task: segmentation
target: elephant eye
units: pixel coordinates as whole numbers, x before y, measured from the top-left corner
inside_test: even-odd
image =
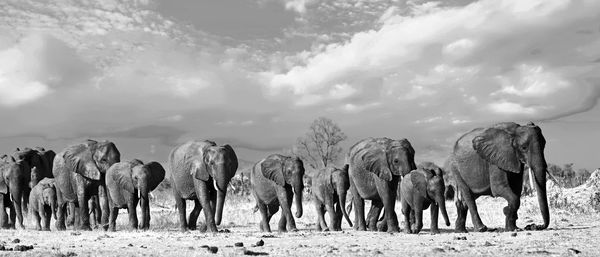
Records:
[[[523,150],[527,150],[528,146],[527,148],[527,145],[522,145],[521,148]]]
[[[396,159],[393,161],[395,164],[399,163],[399,161],[400,160]]]

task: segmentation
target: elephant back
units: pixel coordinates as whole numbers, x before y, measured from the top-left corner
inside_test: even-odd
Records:
[[[182,198],[187,199],[192,198],[195,194],[193,179],[195,174],[193,174],[199,165],[203,165],[203,154],[206,148],[212,146],[216,146],[216,143],[208,140],[202,141],[193,140],[195,141],[190,141],[176,147],[170,152],[168,163],[174,188],[179,193]]]

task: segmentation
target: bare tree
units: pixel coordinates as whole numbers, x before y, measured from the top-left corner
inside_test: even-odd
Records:
[[[341,156],[342,149],[338,144],[347,138],[347,137],[335,122],[330,119],[324,117],[320,117],[312,122],[306,135],[298,138],[294,150],[297,155],[301,157],[309,164],[311,168],[316,169],[326,167],[335,163]]]

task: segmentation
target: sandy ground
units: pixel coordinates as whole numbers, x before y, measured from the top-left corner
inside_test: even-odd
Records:
[[[0,256],[195,256],[234,256],[248,254],[279,256],[494,256],[600,256],[600,214],[573,215],[563,210],[552,210],[552,222],[550,228],[544,231],[495,232],[457,234],[452,231],[453,226],[447,227],[440,224],[441,234],[431,236],[426,229],[418,235],[409,235],[402,233],[358,232],[351,229],[344,223],[345,229],[341,232],[319,232],[314,230],[314,212],[307,202],[305,209],[306,215],[298,221],[299,232],[291,233],[258,233],[258,213],[251,213],[252,203],[237,203],[228,205],[229,217],[221,228],[228,229],[229,233],[212,234],[195,231],[182,233],[176,230],[176,213],[171,210],[154,210],[153,214],[160,218],[153,218],[153,229],[149,231],[126,231],[126,213],[120,214],[120,231],[116,232],[93,231],[89,232],[80,231],[46,232],[14,230],[2,230],[0,240],[7,247],[13,248],[17,245],[33,245],[35,249],[24,252],[14,252],[0,251]],[[490,227],[503,228],[503,217],[500,210],[504,204],[503,200],[487,198],[478,201],[483,221]],[[524,201],[518,224],[521,227],[531,222],[540,222],[541,218],[535,205]],[[455,214],[452,202],[448,202],[451,223],[454,223]],[[207,246],[218,247],[218,252],[214,254],[208,251]],[[264,241],[264,246],[252,246],[260,240]],[[276,216],[270,226],[276,230]],[[429,223],[426,219],[424,228],[428,228]],[[234,245],[243,242],[243,247]],[[17,238],[20,243],[12,243]]]

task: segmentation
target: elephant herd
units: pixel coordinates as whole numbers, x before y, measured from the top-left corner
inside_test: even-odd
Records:
[[[540,128],[531,122],[525,125],[508,122],[472,130],[458,139],[443,168],[428,161],[415,165],[415,150],[408,139],[368,138],[355,143],[348,151],[344,167],[326,167],[313,176],[311,186],[314,206],[317,216],[316,226],[318,230],[341,230],[342,217],[356,230],[399,232],[400,228],[395,208],[398,191],[404,220],[403,230],[407,233],[419,233],[423,226],[423,210],[429,208],[431,216],[431,232],[438,233],[438,213],[442,213],[446,226],[450,225],[445,202],[444,191],[448,183],[456,192],[454,196],[457,213],[455,228],[457,232],[465,232],[466,214],[470,214],[475,231],[486,231],[487,227],[481,222],[475,201],[479,196],[486,195],[505,198],[508,204],[504,209],[506,230],[515,231],[525,166],[532,170],[543,220],[543,225],[528,225],[526,229],[546,229],[549,224],[549,212],[545,186],[547,167],[544,155],[545,141]],[[120,208],[128,208],[130,229],[148,229],[150,225],[150,194],[165,178],[165,168],[156,161],[144,162],[137,159],[121,160],[121,155],[114,142],[87,140],[72,145],[57,153],[40,147],[19,149],[0,158],[0,227],[5,228],[23,228],[23,213],[31,213],[37,230],[50,230],[50,218],[54,217],[56,230],[64,230],[69,226],[82,230],[91,230],[90,213],[94,214],[93,221],[104,229],[116,230],[115,222]],[[167,163],[181,230],[195,230],[198,217],[203,210],[207,231],[217,232],[222,219],[228,184],[238,169],[238,159],[231,145],[220,145],[208,140],[192,140],[176,147],[170,152]],[[298,219],[303,215],[304,165],[300,158],[273,154],[257,162],[251,169],[250,182],[257,209],[261,214],[260,231],[271,232],[270,219],[282,207],[277,231],[297,231],[294,215]],[[192,210],[186,218],[186,204],[188,200],[195,202]],[[139,203],[142,214],[140,225],[136,211]],[[365,216],[365,199],[371,202],[369,211]],[[354,222],[347,215],[354,207]],[[292,215],[291,207],[294,203],[296,212]],[[324,216],[327,212],[329,217],[329,226]],[[346,198],[351,198],[350,203],[346,208]]]

